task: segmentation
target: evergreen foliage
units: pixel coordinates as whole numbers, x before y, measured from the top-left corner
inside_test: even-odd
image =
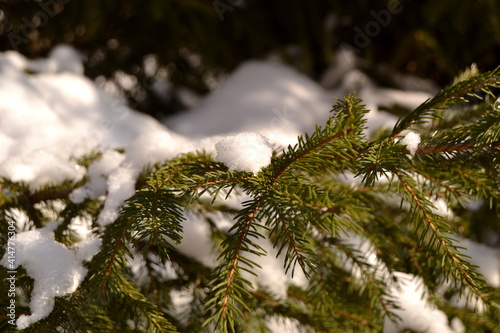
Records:
[[[0,197],[0,255],[4,254],[8,222],[17,208],[29,216],[28,228],[40,228],[51,219],[46,212],[50,211],[63,221],[56,231],[56,239],[66,245],[76,242],[67,228],[70,220],[76,216],[91,215],[95,224],[95,233],[104,240],[100,251],[87,266],[89,270],[81,286],[70,296],[57,298],[54,311],[45,319],[28,327],[25,332],[56,332],[56,326],[67,332],[266,332],[265,321],[272,317],[292,318],[310,332],[380,332],[385,316],[398,321],[394,311],[397,307],[388,290],[399,278],[395,271],[411,273],[422,278],[431,300],[451,317],[459,317],[470,332],[498,332],[499,290],[488,285],[463,253],[453,234],[480,240],[485,232],[500,234],[500,108],[495,101],[495,89],[500,86],[500,68],[462,81],[444,89],[398,122],[392,131],[373,139],[366,137],[364,129],[366,109],[359,98],[351,95],[337,101],[326,124],[299,138],[297,144],[276,151],[270,165],[256,174],[232,171],[203,151],[183,154],[145,172],[137,181],[135,194],[127,200],[115,221],[103,230],[98,228],[97,217],[103,205],[100,200],[89,200],[77,205],[68,200],[68,193],[83,184],[58,184],[35,191],[22,184],[2,179]],[[310,283],[306,288],[290,285],[286,298],[281,298],[261,286],[252,285],[250,278],[258,265],[256,258],[268,255],[258,241],[267,238],[273,243],[286,271],[291,274],[304,274]],[[201,217],[209,227],[218,261],[215,268],[187,256],[173,246],[182,242],[185,211]],[[187,293],[193,298],[181,316],[172,310],[172,291]],[[421,141],[413,155],[400,140],[408,130],[420,133]],[[444,200],[459,218],[445,217],[435,209],[436,199]],[[132,270],[132,258],[142,259],[147,275],[140,280]],[[224,199],[233,196],[249,198],[238,209],[226,204]],[[232,218],[234,224],[228,229],[217,224],[215,212]],[[19,285],[28,295],[33,283],[26,274],[19,274]],[[160,273],[166,264],[177,272],[177,278],[166,278]],[[480,210],[470,211],[465,208],[470,200],[482,203]],[[469,306],[458,306],[450,300],[459,295]],[[80,162],[85,166],[100,156],[94,153]],[[372,248],[378,259],[374,261],[362,248]],[[60,212],[50,205],[61,200],[65,208]],[[355,175],[359,181],[347,183],[345,177]],[[1,267],[0,280],[5,281],[7,270]],[[6,330],[10,327],[1,317],[0,328]],[[18,313],[29,312],[28,307],[18,307]],[[0,303],[5,305],[6,295],[1,293]]]

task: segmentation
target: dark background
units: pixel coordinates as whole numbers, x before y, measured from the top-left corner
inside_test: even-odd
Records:
[[[499,0],[453,1],[431,0],[427,1],[407,0],[300,1],[296,0],[125,0],[121,1],[85,0],[54,0],[36,1],[19,0],[0,2],[0,50],[16,50],[31,58],[45,56],[56,45],[62,43],[71,44],[85,55],[86,74],[92,79],[100,75],[110,78],[117,69],[137,77],[138,87],[133,91],[124,91],[133,107],[157,117],[185,109],[175,93],[179,88],[188,88],[201,95],[210,91],[209,78],[216,79],[229,72],[245,59],[264,58],[274,53],[313,79],[318,80],[340,48],[352,48],[365,62],[365,70],[386,86],[382,72],[376,72],[380,66],[430,79],[442,86],[448,84],[454,76],[475,62],[481,71],[493,69],[500,64],[500,4]],[[172,89],[165,90],[165,96],[159,96],[147,88],[154,76],[161,76],[172,83]],[[153,74],[145,72],[143,59],[149,55],[154,55],[163,70]]]

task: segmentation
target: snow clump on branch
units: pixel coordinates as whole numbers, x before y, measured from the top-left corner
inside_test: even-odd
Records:
[[[239,171],[246,171],[256,173],[265,166],[269,165],[272,155],[273,149],[267,138],[262,135],[257,133],[244,132],[234,136],[229,136],[223,139],[216,144],[216,152],[217,150],[216,160],[227,165],[230,170]]]
[[[411,131],[401,140],[401,144],[405,145],[412,156],[414,155],[417,149],[420,142],[421,141],[420,136],[418,133],[412,132]]]

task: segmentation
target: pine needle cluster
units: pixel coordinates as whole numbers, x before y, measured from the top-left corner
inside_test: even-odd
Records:
[[[430,300],[451,318],[458,317],[470,332],[498,332],[499,289],[489,285],[464,253],[454,235],[482,242],[488,234],[500,234],[500,108],[494,95],[500,85],[500,68],[493,71],[467,78],[444,89],[398,122],[392,130],[370,139],[365,133],[366,107],[353,94],[337,101],[326,124],[299,138],[297,144],[275,152],[270,164],[256,174],[232,171],[205,152],[183,154],[149,170],[137,180],[136,193],[126,201],[117,219],[103,230],[97,228],[97,217],[103,205],[98,199],[76,204],[68,200],[68,193],[82,184],[59,184],[34,191],[25,185],[2,179],[0,197],[0,256],[4,253],[8,223],[17,209],[29,216],[28,228],[41,228],[49,219],[45,211],[52,210],[62,222],[55,233],[57,241],[69,245],[76,242],[67,226],[74,217],[92,216],[96,234],[104,240],[100,251],[87,266],[87,276],[75,293],[56,299],[55,308],[48,317],[28,327],[25,332],[268,332],[267,323],[271,318],[288,319],[308,332],[381,332],[386,318],[399,321],[395,311],[398,307],[389,290],[398,283],[398,271],[420,276]],[[284,298],[251,281],[259,266],[259,258],[270,255],[262,245],[262,239],[271,241],[284,269],[290,276],[303,274],[308,280],[307,286],[289,285]],[[215,267],[187,256],[177,245],[183,242],[183,226],[188,212],[206,222],[217,258]],[[400,140],[410,131],[419,134],[421,141],[412,153]],[[34,283],[26,274],[20,274],[18,285],[27,296]],[[174,294],[188,295],[190,302],[179,309],[174,307]],[[226,203],[229,197],[246,197],[240,208]],[[438,201],[444,202],[453,214],[443,214],[436,207]],[[139,277],[131,262],[141,261],[143,275]],[[99,158],[99,153],[82,159],[81,164],[86,165]],[[232,220],[230,228],[216,222],[217,217]],[[54,201],[64,203],[62,211],[50,207]],[[0,317],[0,330],[11,329]],[[0,278],[5,281],[7,270],[0,268]],[[29,313],[29,306],[18,308],[19,313]],[[176,273],[165,277],[165,266]],[[454,301],[459,298],[468,304],[463,306]],[[0,302],[5,305],[6,295],[1,294]],[[469,210],[472,201],[480,208]]]

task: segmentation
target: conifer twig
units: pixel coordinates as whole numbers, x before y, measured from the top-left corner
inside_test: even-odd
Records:
[[[421,212],[423,219],[430,228],[435,236],[438,238],[438,242],[444,250],[446,255],[458,270],[459,274],[455,276],[460,279],[459,280],[464,282],[473,292],[475,294],[486,303],[490,304],[491,302],[487,296],[480,291],[480,287],[476,283],[483,280],[474,279],[467,270],[463,267],[463,261],[458,254],[451,250],[449,246],[442,236],[441,232],[436,224],[434,223],[429,215],[428,210],[424,208],[423,204],[418,196],[410,185],[402,175],[401,172],[396,172],[397,177],[401,182],[408,193],[411,197],[413,202],[420,212]],[[453,271],[450,272],[455,275]]]

